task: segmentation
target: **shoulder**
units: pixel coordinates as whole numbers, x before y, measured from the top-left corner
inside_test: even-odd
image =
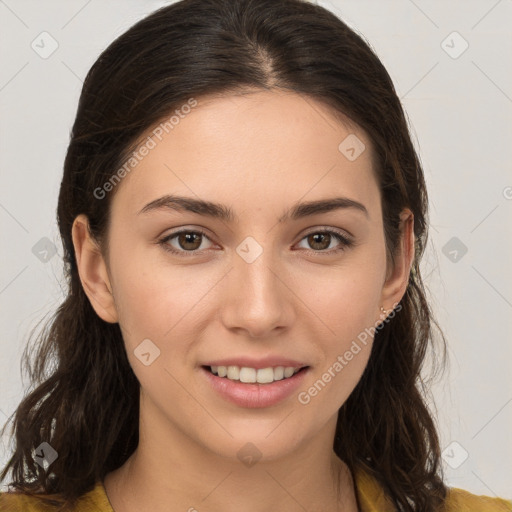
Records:
[[[32,496],[16,492],[0,492],[0,512],[55,512],[59,509],[57,500],[53,501],[54,505],[52,507],[52,498],[57,497],[53,495]],[[68,512],[114,512],[109,502],[102,482],[98,481],[93,489],[82,496],[77,500],[76,505]]]
[[[446,498],[444,512],[512,512],[512,501],[499,498],[494,498],[476,495],[464,490],[456,488],[448,488],[448,493]],[[363,470],[356,470],[354,474],[357,493],[362,512],[396,512],[396,507],[394,507],[384,490],[377,480],[368,473]]]
[[[42,499],[17,492],[15,493],[11,492],[7,493],[0,493],[0,512],[54,512],[56,509]]]
[[[446,512],[512,512],[512,501],[499,498],[493,498],[486,496],[476,495],[464,490],[456,488],[449,488],[449,490],[446,502]]]

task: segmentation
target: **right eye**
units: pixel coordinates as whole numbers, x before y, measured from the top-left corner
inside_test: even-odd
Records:
[[[208,236],[203,231],[193,230],[183,230],[167,235],[158,242],[166,250],[174,254],[182,255],[186,256],[196,254],[206,249],[204,247],[201,251],[197,250],[201,247],[205,238],[209,240]]]

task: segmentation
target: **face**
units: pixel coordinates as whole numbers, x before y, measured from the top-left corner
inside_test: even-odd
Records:
[[[176,432],[184,433],[198,445],[224,457],[236,457],[237,451],[249,441],[268,459],[282,456],[328,429],[332,435],[338,411],[359,380],[368,360],[372,343],[372,328],[379,319],[381,305],[389,310],[404,294],[404,276],[387,268],[380,194],[372,166],[371,143],[364,131],[341,123],[321,104],[298,94],[268,91],[220,98],[197,98],[197,105],[167,132],[149,133],[152,149],[117,185],[112,201],[108,257],[86,290],[97,313],[106,320],[120,323],[130,364],[141,384],[141,410]],[[112,294],[101,291],[101,278]],[[366,148],[357,156],[363,146],[354,145],[355,136]],[[88,280],[87,270],[82,270],[82,282]]]

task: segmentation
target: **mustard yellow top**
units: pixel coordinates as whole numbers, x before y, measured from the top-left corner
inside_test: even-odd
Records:
[[[512,501],[484,496],[478,496],[460,489],[450,488],[446,504],[446,512],[512,512]],[[355,473],[355,486],[362,512],[396,512],[396,510],[386,497],[383,490],[373,477],[363,472]],[[0,512],[54,512],[52,508],[41,503],[37,498],[17,493],[0,493]],[[102,482],[98,481],[93,489],[80,498],[75,508],[71,512],[114,512],[107,496]]]

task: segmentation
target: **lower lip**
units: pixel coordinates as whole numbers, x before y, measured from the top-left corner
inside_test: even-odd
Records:
[[[275,405],[284,400],[294,393],[300,385],[309,369],[309,367],[299,371],[291,377],[270,383],[265,384],[249,383],[243,383],[231,380],[225,377],[219,377],[213,374],[207,369],[202,367],[201,370],[205,375],[213,389],[221,395],[225,399],[241,407],[250,408],[262,408]]]

